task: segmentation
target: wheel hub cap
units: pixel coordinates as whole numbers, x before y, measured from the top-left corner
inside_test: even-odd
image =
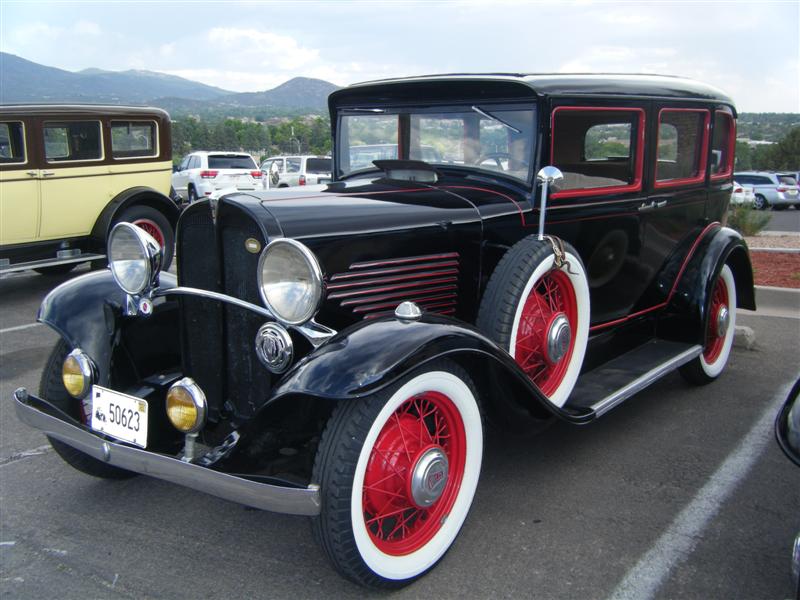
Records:
[[[427,449],[418,459],[412,471],[410,482],[410,490],[413,501],[420,508],[426,508],[430,506],[440,498],[446,486],[449,468],[448,460],[441,447]]]
[[[558,313],[552,320],[548,329],[547,334],[546,348],[548,361],[552,364],[558,363],[568,352],[572,335],[571,328],[568,319],[564,313]]]
[[[717,337],[721,338],[725,336],[728,330],[730,322],[730,314],[728,308],[725,306],[721,306],[718,310],[715,323],[716,327],[716,331]]]

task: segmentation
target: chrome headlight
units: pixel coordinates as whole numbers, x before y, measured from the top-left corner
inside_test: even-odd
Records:
[[[260,255],[258,272],[258,282],[261,296],[266,306],[279,321],[290,325],[300,325],[311,319],[317,311],[322,298],[322,272],[316,257],[306,246],[292,239],[283,238],[271,241]]]
[[[163,261],[163,250],[158,242],[150,235],[142,229],[130,223],[122,222],[114,226],[109,237],[108,246],[109,265],[114,278],[118,285],[128,294],[135,295],[154,285]]]

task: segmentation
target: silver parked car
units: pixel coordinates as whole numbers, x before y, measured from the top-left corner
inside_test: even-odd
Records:
[[[739,184],[753,187],[755,196],[753,207],[759,210],[764,210],[770,207],[780,210],[793,205],[800,209],[800,193],[794,173],[782,173],[749,171],[735,173],[734,178]]]
[[[303,156],[283,156],[271,157],[262,162],[261,169],[263,174],[262,182],[263,188],[282,188],[296,186],[312,185],[330,182],[332,161],[331,156]]]

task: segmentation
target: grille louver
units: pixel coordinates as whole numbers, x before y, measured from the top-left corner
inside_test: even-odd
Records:
[[[327,284],[327,300],[339,301],[341,307],[350,309],[356,316],[369,319],[392,314],[399,303],[405,301],[413,301],[425,310],[441,314],[452,314],[456,312],[459,268],[459,253],[444,253],[438,254],[354,263],[347,272],[330,275]]]

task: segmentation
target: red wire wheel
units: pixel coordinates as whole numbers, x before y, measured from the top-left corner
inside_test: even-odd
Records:
[[[163,232],[156,222],[145,218],[140,218],[133,221],[132,224],[138,226],[154,238],[163,249],[165,245],[165,240]]]
[[[557,390],[563,380],[573,353],[578,325],[578,305],[574,288],[567,274],[560,270],[549,270],[534,285],[525,301],[519,321],[514,352],[515,360],[532,381],[545,395],[550,396]],[[555,320],[564,315],[570,327],[570,335],[567,350],[558,361],[552,362],[547,353],[548,333]]]
[[[703,356],[707,363],[714,363],[721,355],[725,342],[725,332],[721,332],[717,330],[718,318],[722,310],[729,310],[729,300],[727,286],[722,277],[718,277],[714,287],[708,321],[707,342],[703,352]]]
[[[369,456],[363,484],[363,517],[371,540],[378,549],[387,554],[397,556],[409,554],[425,546],[439,530],[457,498],[464,474],[466,455],[466,435],[461,415],[451,399],[441,392],[428,391],[414,396],[402,403],[391,415],[379,433]],[[437,469],[427,473],[423,486],[435,487],[445,478],[444,488],[436,492],[437,497],[427,506],[422,506],[414,499],[414,475],[419,476],[423,461],[432,456],[446,456],[446,467]]]

